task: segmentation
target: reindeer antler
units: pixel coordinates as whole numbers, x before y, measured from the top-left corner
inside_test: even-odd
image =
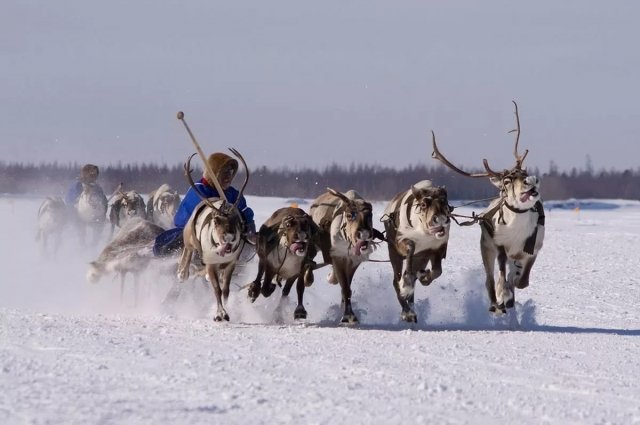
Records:
[[[203,195],[196,186],[191,175],[190,162],[197,153],[193,153],[187,160],[184,166],[185,175],[190,185],[198,196],[199,196],[201,200],[205,202],[207,206],[208,206],[216,211],[220,210],[214,206],[214,203],[209,200],[209,198]]]
[[[493,177],[496,173],[492,171],[488,168],[488,163],[486,159],[483,160],[485,164],[486,173],[472,173],[466,172],[460,169],[451,163],[439,150],[436,143],[435,134],[432,129],[432,148],[433,146],[432,158],[437,159],[445,165],[454,171],[465,176],[470,177]]]
[[[514,155],[516,159],[516,168],[520,169],[524,160],[528,153],[526,149],[524,155],[520,156],[518,153],[518,147],[520,135],[520,123],[518,110],[518,106],[516,102],[512,100],[515,107],[515,111],[517,128],[508,132],[511,133],[516,132],[516,139],[514,151]]]
[[[242,186],[239,192],[239,194],[234,204],[236,207],[239,202],[240,198],[241,198],[246,187],[249,179],[250,172],[244,158],[240,153],[239,151],[234,148],[228,148],[233,154],[239,158],[242,163],[245,170],[245,178]]]

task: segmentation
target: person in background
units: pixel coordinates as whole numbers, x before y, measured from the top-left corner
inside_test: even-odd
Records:
[[[245,222],[245,237],[251,244],[255,244],[256,232],[253,210],[247,206],[246,200],[231,184],[238,170],[238,161],[223,153],[212,153],[207,160],[209,167],[216,177],[229,203],[235,203],[240,195],[237,207]],[[197,205],[201,202],[201,198],[191,186],[182,200],[174,217],[174,223],[176,227],[163,232],[156,238],[153,250],[155,256],[166,256],[176,253],[184,247],[183,236],[183,230]],[[212,183],[213,179],[205,171],[201,180],[195,183],[196,188],[205,197],[221,197]]]
[[[104,193],[97,181],[99,170],[98,166],[91,164],[85,164],[81,169],[79,177],[76,180],[69,188],[65,196],[64,201],[67,206],[74,207],[79,197],[83,190],[83,184],[95,185],[97,190],[104,195]]]

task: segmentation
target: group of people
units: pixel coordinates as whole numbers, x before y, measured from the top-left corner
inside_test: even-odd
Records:
[[[235,203],[240,195],[237,207],[244,220],[245,228],[244,237],[251,243],[255,244],[256,232],[253,210],[247,206],[246,200],[235,187],[231,184],[238,170],[239,165],[237,160],[223,153],[213,153],[207,159],[208,167],[216,176],[210,176],[206,170],[201,179],[195,183],[195,187],[189,188],[182,200],[174,217],[174,228],[169,229],[162,233],[156,238],[153,250],[155,256],[169,256],[175,254],[183,248],[183,230],[197,205],[201,202],[201,196],[211,198],[220,196],[219,192],[212,183],[216,178],[226,198],[231,203]],[[86,164],[82,168],[78,179],[70,186],[65,197],[65,203],[70,206],[75,206],[83,190],[83,184],[94,185],[98,190],[102,191],[97,181],[99,169],[96,165]],[[199,194],[194,190],[198,190]]]

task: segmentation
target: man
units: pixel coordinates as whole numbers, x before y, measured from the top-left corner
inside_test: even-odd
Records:
[[[183,230],[197,205],[202,201],[192,186],[186,193],[174,217],[175,228],[165,231],[156,238],[153,250],[155,256],[164,256],[176,253],[184,247],[183,237]],[[209,156],[207,160],[209,167],[216,177],[228,201],[234,204],[240,195],[239,191],[230,185],[238,170],[238,161],[223,153],[214,153]],[[253,210],[247,206],[246,199],[242,195],[237,205],[245,223],[245,238],[251,243],[255,243],[255,226]],[[194,184],[203,197],[221,197],[213,184],[213,180],[205,170],[202,179]]]
[[[83,189],[83,184],[94,185],[97,191],[104,196],[104,193],[101,187],[96,183],[99,173],[99,169],[96,165],[90,164],[86,164],[81,168],[80,175],[77,179],[69,188],[65,197],[65,203],[69,206],[74,207]]]

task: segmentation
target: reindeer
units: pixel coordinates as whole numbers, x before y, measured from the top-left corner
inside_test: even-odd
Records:
[[[179,281],[184,282],[189,276],[189,271],[193,253],[197,251],[206,271],[206,278],[212,285],[217,303],[217,311],[214,317],[214,321],[231,320],[223,305],[228,299],[232,274],[234,270],[240,253],[244,247],[245,241],[242,236],[244,227],[244,221],[238,209],[237,205],[248,182],[249,176],[249,170],[243,157],[236,149],[229,150],[240,159],[246,172],[244,181],[235,203],[231,204],[225,199],[207,198],[199,192],[191,176],[190,163],[193,155],[188,159],[185,165],[185,173],[190,185],[201,198],[202,202],[195,208],[183,232],[184,248],[179,261],[177,273]],[[224,193],[221,189],[219,193],[224,197]],[[215,173],[209,174],[215,177]]]
[[[250,283],[248,293],[249,299],[253,303],[261,293],[264,297],[268,297],[274,292],[276,285],[272,282],[275,277],[278,281],[284,278],[285,282],[282,292],[282,297],[288,297],[293,284],[297,280],[296,286],[298,303],[294,313],[294,319],[306,319],[307,312],[303,304],[303,298],[305,287],[313,284],[313,257],[318,253],[313,242],[318,230],[311,217],[302,209],[295,207],[287,207],[276,210],[259,229],[256,247],[259,260],[257,276],[254,281]]]
[[[97,283],[100,279],[108,274],[113,273],[120,277],[120,299],[123,300],[125,277],[127,273],[132,273],[134,281],[134,301],[137,305],[139,290],[139,277],[153,258],[152,247],[155,239],[164,229],[142,218],[135,218],[127,221],[113,239],[106,246],[95,261],[91,262],[86,275],[87,280],[92,283]]]
[[[135,217],[146,219],[146,209],[144,201],[141,195],[137,192],[132,190],[125,192],[122,191],[122,184],[121,182],[111,199],[111,207],[109,213],[109,219],[111,223],[111,234],[113,234],[116,227],[122,227],[125,222]]]
[[[318,238],[318,245],[322,252],[324,262],[332,264],[333,270],[329,273],[328,281],[333,284],[340,283],[342,296],[342,304],[344,311],[341,323],[348,324],[358,324],[358,319],[353,311],[351,303],[351,285],[355,272],[361,263],[365,262],[374,249],[374,237],[384,240],[384,236],[372,226],[372,205],[366,201],[354,190],[349,190],[344,194],[328,187],[328,191],[319,196],[310,207],[310,215],[319,229]]]
[[[449,234],[451,208],[448,203],[445,187],[434,186],[430,180],[423,180],[411,186],[409,190],[398,193],[392,200],[384,211],[383,218],[388,244],[389,255],[393,270],[393,286],[402,309],[401,318],[407,322],[417,322],[417,316],[413,309],[416,278],[422,285],[427,286],[442,274],[442,261],[446,256]],[[426,268],[430,262],[431,268]]]
[[[149,194],[148,200],[146,206],[146,211],[147,219],[166,229],[172,228],[174,224],[174,216],[179,206],[181,199],[177,191],[173,189],[167,184],[162,184],[159,188]]]
[[[68,211],[66,205],[61,197],[47,197],[40,206],[38,212],[38,225],[36,237],[36,241],[40,241],[42,254],[46,254],[49,239],[53,237],[52,255],[55,257],[61,243],[62,235],[62,231],[67,223]]]
[[[509,132],[516,132],[514,154],[516,162],[513,168],[499,172],[493,171],[489,166],[487,159],[483,159],[484,173],[468,173],[454,166],[439,150],[433,133],[432,145],[433,151],[432,156],[456,172],[469,177],[487,177],[499,190],[499,197],[491,202],[487,209],[479,215],[473,218],[481,224],[481,253],[486,276],[485,284],[491,304],[488,311],[503,314],[515,306],[515,288],[522,289],[529,285],[530,273],[538,253],[542,247],[545,231],[545,215],[539,191],[540,187],[540,179],[536,176],[528,174],[522,166],[528,152],[527,149],[521,156],[518,152],[520,133],[520,123],[517,103],[514,101],[517,128]],[[494,268],[497,259],[499,273],[497,283],[494,277]]]
[[[88,183],[82,182],[82,191],[75,204],[78,217],[78,228],[80,241],[83,246],[85,243],[86,228],[89,227],[93,229],[93,244],[96,245],[102,233],[106,220],[107,205],[108,203],[107,199],[99,185],[95,183]]]

